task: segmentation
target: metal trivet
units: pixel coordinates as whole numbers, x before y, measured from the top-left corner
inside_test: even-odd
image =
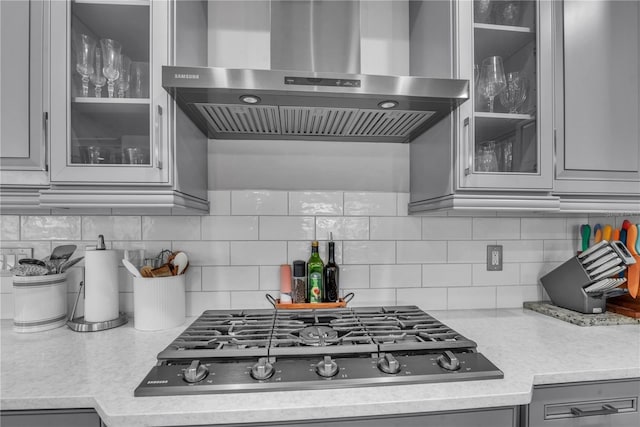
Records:
[[[128,322],[128,318],[126,314],[120,311],[118,318],[112,320],[97,322],[91,322],[87,321],[82,317],[74,318],[80,295],[85,282],[81,281],[79,286],[79,290],[71,313],[67,322],[67,326],[74,331],[79,332],[93,332],[105,330],[121,326]]]

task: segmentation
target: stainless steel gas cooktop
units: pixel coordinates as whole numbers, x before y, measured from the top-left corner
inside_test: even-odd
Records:
[[[503,378],[503,373],[485,357],[476,351],[476,344],[414,306],[390,306],[308,310],[207,310],[158,355],[158,362],[135,391],[135,396],[154,396],[280,390],[293,390],[495,379]]]

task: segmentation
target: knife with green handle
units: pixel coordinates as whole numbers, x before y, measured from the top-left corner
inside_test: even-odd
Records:
[[[586,251],[589,247],[591,231],[591,228],[589,224],[584,224],[580,226],[580,231],[582,242],[581,251]]]

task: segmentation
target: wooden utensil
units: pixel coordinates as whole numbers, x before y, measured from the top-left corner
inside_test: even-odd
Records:
[[[636,243],[638,236],[638,230],[636,225],[632,224],[627,228],[627,247],[637,263],[627,266],[628,275],[627,273],[627,285],[629,290],[629,294],[634,298],[637,297],[640,286],[640,256],[636,250]]]

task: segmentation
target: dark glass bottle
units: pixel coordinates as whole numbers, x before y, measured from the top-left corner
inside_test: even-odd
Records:
[[[339,289],[339,267],[335,261],[335,245],[333,241],[328,241],[328,261],[324,269],[324,279],[325,301],[328,302],[334,302],[338,301]]]
[[[323,272],[324,264],[319,255],[318,250],[318,241],[312,241],[312,252],[307,265],[307,286],[309,294],[308,299],[308,303],[319,303],[323,301],[324,294],[323,277]]]

